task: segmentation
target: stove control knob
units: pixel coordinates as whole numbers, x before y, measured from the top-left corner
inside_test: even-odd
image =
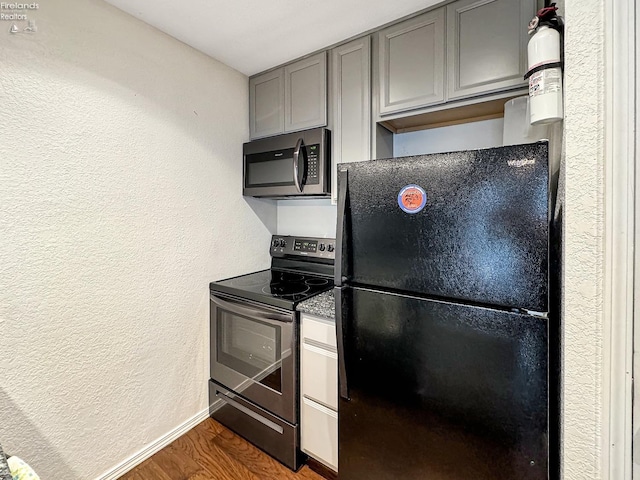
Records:
[[[280,246],[282,247],[286,247],[287,244],[285,240],[284,239],[280,239]]]
[[[274,239],[272,245],[274,247],[278,247],[280,244],[280,239]]]
[[[329,252],[333,252],[334,250],[334,245],[330,244],[327,247],[327,251]]]
[[[319,249],[320,251],[324,251],[325,249],[325,244],[321,243],[320,245],[319,243]]]

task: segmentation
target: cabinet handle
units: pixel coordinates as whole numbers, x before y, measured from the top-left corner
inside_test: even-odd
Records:
[[[336,419],[338,416],[336,411],[317,401],[311,398],[304,395],[302,400],[304,404],[308,405],[310,407]]]
[[[324,348],[319,347],[309,343],[305,340],[302,347],[305,352],[310,352],[330,359],[337,360],[337,351],[331,351]]]
[[[333,346],[326,343],[309,338],[303,338],[303,344],[313,347],[314,351],[317,350],[321,350],[323,354],[331,354],[329,353],[336,354],[337,352],[337,348]]]

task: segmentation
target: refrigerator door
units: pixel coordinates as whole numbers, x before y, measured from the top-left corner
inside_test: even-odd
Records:
[[[340,379],[341,385],[339,409],[339,473],[346,480],[401,480],[405,479],[490,480],[548,480],[548,328],[546,319],[509,312],[348,287],[336,290],[336,297],[341,307],[338,338],[343,340],[339,353],[344,366]]]
[[[480,304],[516,307],[541,312],[548,312],[548,143],[539,143],[481,150],[389,159],[339,165],[339,192],[338,229],[342,234],[336,257],[336,284],[355,284],[461,300]]]

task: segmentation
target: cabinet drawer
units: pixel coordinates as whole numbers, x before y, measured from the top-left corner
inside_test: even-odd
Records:
[[[306,453],[336,471],[338,468],[338,417],[336,412],[303,397],[301,404],[301,449]]]
[[[338,384],[337,372],[338,368],[337,353],[321,348],[316,345],[307,343],[307,339],[303,339],[301,347],[301,390],[302,396],[306,396],[322,404],[337,410],[338,400],[338,394],[337,390]]]
[[[302,336],[303,342],[305,338],[312,340],[312,344],[316,342],[325,346],[330,347],[329,350],[335,349],[337,344],[336,339],[336,334],[335,323],[330,320],[326,320],[306,315],[302,315]]]

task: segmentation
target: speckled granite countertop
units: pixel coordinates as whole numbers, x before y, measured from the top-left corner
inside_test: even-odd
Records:
[[[301,312],[326,318],[333,319],[335,318],[335,307],[333,290],[324,292],[302,302],[297,305],[297,310]]]
[[[13,478],[9,470],[9,468],[7,464],[5,455],[3,452],[1,445],[0,446],[0,479],[2,480],[7,479],[11,479]]]

